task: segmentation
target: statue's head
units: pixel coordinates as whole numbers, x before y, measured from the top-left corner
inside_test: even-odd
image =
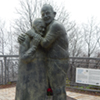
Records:
[[[52,6],[48,4],[44,4],[41,10],[41,14],[43,21],[44,19],[45,24],[47,24],[47,25],[51,23],[54,19],[56,14],[56,11],[55,13]]]
[[[33,27],[35,31],[39,34],[43,35],[43,34],[45,30],[45,25],[44,21],[40,18],[38,18],[34,20],[32,25],[32,29]]]

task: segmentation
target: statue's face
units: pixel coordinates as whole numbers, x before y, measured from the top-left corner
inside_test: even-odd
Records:
[[[53,11],[52,12],[51,8],[47,7],[43,7],[41,12],[42,18],[44,21],[46,25],[47,23],[47,25],[51,23],[54,19],[55,15]]]
[[[35,29],[37,32],[38,33],[41,35],[43,35],[45,31],[45,24],[42,22],[38,24],[35,28]]]

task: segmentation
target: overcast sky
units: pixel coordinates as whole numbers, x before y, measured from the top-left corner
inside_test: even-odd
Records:
[[[58,2],[59,4],[63,1],[66,8],[68,12],[70,12],[71,19],[77,21],[75,22],[79,22],[79,23],[87,21],[91,16],[93,16],[98,19],[99,22],[100,20],[99,21],[100,17],[100,10],[99,12],[100,8],[100,0],[57,0],[57,4]],[[17,16],[14,14],[15,7],[18,7],[18,0],[0,0],[0,18],[4,19],[5,20],[11,20]]]

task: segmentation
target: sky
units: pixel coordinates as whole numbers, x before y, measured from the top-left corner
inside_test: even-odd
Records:
[[[100,0],[65,0],[64,5],[65,3],[65,6],[68,11],[68,13],[69,11],[72,19],[73,20],[74,20],[79,23],[87,22],[87,20],[88,20],[92,17],[94,17],[98,20],[100,21],[100,12],[99,14],[100,10]]]
[[[81,23],[85,22],[90,19],[93,15],[99,22],[100,20],[100,10],[99,12],[100,8],[100,0],[57,0],[57,2],[59,5],[62,1],[64,6],[65,4],[65,6],[67,10],[70,14],[71,19],[76,21],[77,23]],[[16,18],[16,14],[14,13],[15,9],[15,7],[18,7],[18,0],[0,0],[0,19],[5,19],[3,20],[9,21],[15,18]]]

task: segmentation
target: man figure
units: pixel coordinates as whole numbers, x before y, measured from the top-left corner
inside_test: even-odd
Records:
[[[65,91],[66,85],[66,74],[69,66],[68,65],[69,60],[68,45],[68,41],[66,31],[63,25],[54,19],[56,14],[53,9],[51,5],[46,4],[42,7],[41,12],[42,19],[44,20],[44,21],[46,25],[46,34],[44,38],[43,38],[41,42],[41,46],[45,48],[47,52],[47,60],[48,78],[50,82],[51,87],[53,91],[53,100],[66,100],[66,89]]]

